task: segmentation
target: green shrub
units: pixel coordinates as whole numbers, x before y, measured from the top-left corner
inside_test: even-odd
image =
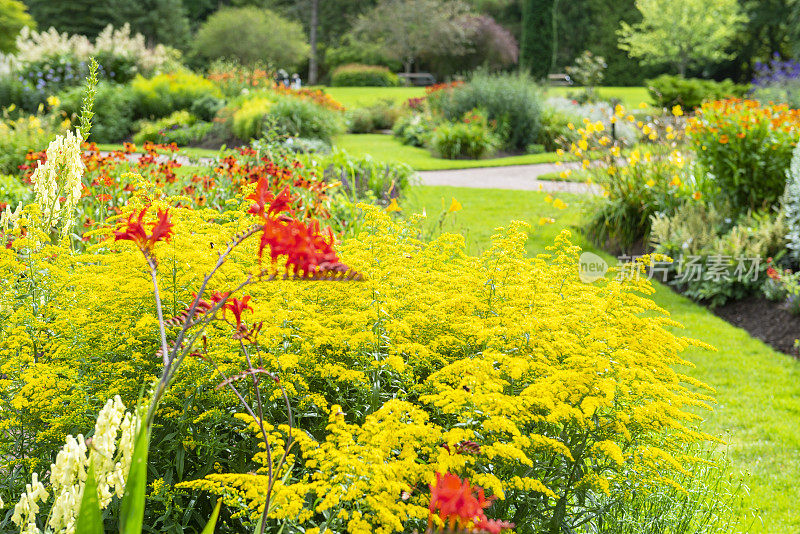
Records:
[[[29,151],[44,151],[58,133],[62,133],[64,126],[55,114],[22,116],[12,120],[6,114],[0,117],[0,174],[19,174],[21,165],[28,163],[26,156]]]
[[[342,150],[336,150],[327,155],[317,155],[306,157],[304,161],[328,182],[341,182],[343,190],[354,200],[377,200],[386,205],[391,199],[400,197],[414,181],[417,175],[411,167],[405,164],[392,162],[378,162],[368,155],[361,157],[354,157]]]
[[[651,97],[658,107],[671,108],[676,105],[689,109],[697,108],[705,101],[734,97],[743,97],[749,90],[749,86],[736,84],[727,79],[721,82],[710,80],[691,78],[687,79],[679,76],[665,75],[646,81],[646,86]]]
[[[351,110],[347,113],[348,131],[352,133],[370,133],[377,130],[388,130],[393,128],[401,112],[401,110],[390,101],[383,101],[368,107],[362,108],[358,108]]]
[[[20,109],[29,113],[34,113],[38,110],[39,106],[44,104],[49,94],[44,88],[38,88],[33,86],[30,82],[21,80],[13,76],[0,76],[0,108],[6,108],[12,105]]]
[[[670,256],[674,261],[668,268],[669,282],[691,298],[708,303],[712,306],[722,305],[729,300],[739,300],[761,288],[768,265],[760,260],[775,255],[785,248],[786,223],[783,215],[770,212],[749,213],[734,221],[729,218],[730,211],[726,206],[716,209],[699,202],[687,202],[676,210],[673,216],[658,214],[653,216],[651,227],[651,240],[656,252]],[[755,269],[751,276],[745,276],[751,268]],[[742,269],[742,276],[737,275],[737,269]],[[698,276],[698,266],[702,267]]]
[[[356,108],[347,112],[348,132],[356,134],[361,134],[370,133],[376,130],[376,129],[372,114],[368,108]]]
[[[93,124],[89,140],[100,143],[107,143],[119,141],[128,137],[132,131],[135,105],[135,95],[129,86],[118,85],[105,82],[100,82],[97,86],[95,98]],[[83,87],[75,87],[59,95],[61,102],[59,108],[75,121],[80,113],[84,91]]]
[[[23,184],[18,176],[11,174],[0,174],[0,213],[4,210],[4,204],[14,209],[17,207],[18,203],[27,201],[31,196],[31,188]]]
[[[480,159],[494,153],[501,142],[487,123],[485,116],[477,113],[468,116],[461,122],[443,123],[436,127],[430,138],[430,147],[436,156],[449,159]]]
[[[784,194],[782,198],[782,211],[785,217],[788,232],[786,236],[787,242],[788,254],[795,263],[800,263],[800,145],[794,148],[792,160],[786,175],[786,186]]]
[[[260,96],[243,101],[240,107],[233,114],[231,124],[231,130],[239,139],[244,140],[255,139],[260,137],[263,130],[264,121],[268,111],[272,107],[273,103],[271,98]]]
[[[199,142],[211,131],[213,124],[205,121],[200,121],[193,115],[187,111],[177,111],[167,117],[154,121],[142,121],[139,125],[139,130],[133,137],[133,143],[142,144],[147,141],[166,144],[174,143],[180,146],[184,146]]]
[[[577,116],[548,106],[543,109],[541,116],[541,127],[539,132],[538,143],[544,147],[546,151],[555,151],[560,148],[573,142],[577,142],[580,136],[574,128],[570,129],[568,124],[581,124],[581,119]]]
[[[336,68],[331,75],[331,85],[340,87],[357,86],[392,87],[399,85],[399,78],[386,67],[380,66],[356,64],[348,64]]]
[[[174,73],[161,74],[149,79],[138,77],[132,82],[136,105],[135,112],[135,118],[157,118],[164,117],[178,110],[189,110],[195,102],[211,97],[219,99],[222,95],[219,89],[210,81],[200,76],[186,71]]]
[[[428,98],[431,108],[443,114],[446,119],[453,121],[460,119],[465,113],[477,108],[484,110],[490,120],[497,124],[496,129],[500,136],[502,147],[509,150],[524,151],[528,146],[537,142],[541,126],[540,91],[534,82],[527,76],[511,74],[491,75],[480,71],[471,79],[469,83],[434,92]]]
[[[209,121],[213,120],[218,112],[225,106],[225,100],[209,94],[204,96],[203,96],[193,102],[190,108],[191,113],[200,119],[205,121]]]
[[[433,131],[436,127],[437,123],[433,117],[429,114],[414,113],[400,117],[395,124],[393,130],[394,136],[398,138],[402,144],[420,147],[425,146],[428,142]]]
[[[285,68],[297,65],[305,59],[309,49],[301,23],[288,20],[271,11],[250,6],[237,8],[225,7],[210,16],[197,32],[194,44],[195,55],[205,60],[222,59],[236,60],[244,65],[260,65],[266,63]]]
[[[735,216],[750,210],[756,210],[775,206],[784,192],[786,181],[786,171],[789,167],[794,147],[800,138],[800,117],[785,106],[762,106],[756,101],[727,100],[704,103],[690,121],[687,131],[687,137],[693,145],[697,159],[713,177],[718,189],[717,196],[729,204]]]
[[[403,67],[402,62],[387,56],[387,48],[380,43],[370,43],[354,39],[351,35],[348,34],[343,37],[341,46],[327,48],[325,52],[325,64],[332,68],[338,67],[343,65],[352,64],[381,65],[388,68],[393,71],[399,71]]]
[[[328,143],[332,142],[333,137],[345,131],[344,121],[340,113],[325,108],[309,101],[290,97],[279,98],[269,109],[265,118],[266,122],[280,134],[295,137],[319,139]]]

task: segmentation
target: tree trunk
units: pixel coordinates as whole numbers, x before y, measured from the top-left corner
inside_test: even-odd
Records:
[[[317,54],[318,40],[317,38],[318,22],[319,0],[311,0],[311,16],[309,36],[310,46],[309,70],[308,85],[316,85],[318,81],[318,69]]]

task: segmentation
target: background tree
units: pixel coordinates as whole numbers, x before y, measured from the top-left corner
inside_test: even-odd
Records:
[[[639,58],[643,64],[670,64],[682,77],[691,65],[723,60],[733,56],[724,49],[732,42],[739,25],[746,20],[736,0],[636,0],[636,7],[642,15],[642,22],[633,25],[623,22],[619,31],[620,47],[632,57]]]
[[[190,40],[190,25],[182,0],[138,0],[134,3],[127,0],[115,0],[117,4],[114,24],[117,28],[125,23],[129,23],[133,33],[140,33],[146,38],[148,47],[153,47],[157,44],[162,44],[185,50]]]
[[[469,42],[469,27],[463,21],[469,13],[468,6],[456,0],[384,0],[375,7],[359,17],[354,26],[353,33],[357,40],[378,42],[388,57],[394,58],[403,63],[405,72],[411,72],[412,67],[422,56],[446,53],[457,54],[466,50]]]
[[[53,27],[60,32],[85,35],[91,38],[95,37],[108,25],[116,22],[116,11],[118,7],[118,0],[24,0],[40,31]]]
[[[308,47],[303,29],[299,23],[287,20],[272,11],[250,7],[241,8],[225,8],[213,14],[199,29],[194,44],[194,51],[198,57],[208,59],[224,58],[236,60],[245,65],[255,65],[268,63],[276,67],[289,68],[295,67],[307,57]]]
[[[553,0],[522,0],[522,22],[520,42],[520,64],[523,69],[529,72],[536,78],[545,78],[550,72],[552,57],[554,49],[553,44]]]
[[[22,2],[15,0],[0,0],[0,53],[12,53],[16,51],[16,38],[23,27],[30,26],[35,26],[35,22],[27,11],[26,7]]]

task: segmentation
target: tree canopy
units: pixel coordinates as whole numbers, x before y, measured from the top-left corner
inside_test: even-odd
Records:
[[[738,27],[746,21],[737,0],[636,0],[636,6],[642,15],[642,21],[633,25],[623,22],[619,31],[621,48],[645,64],[668,64],[684,76],[689,66],[728,59],[733,55],[725,49],[735,37]]]

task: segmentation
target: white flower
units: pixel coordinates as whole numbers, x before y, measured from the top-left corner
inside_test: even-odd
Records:
[[[7,206],[4,212],[0,213],[0,226],[4,234],[7,234],[10,228],[15,228],[20,217],[22,209],[22,202],[19,202],[17,207],[12,213],[10,206]]]
[[[69,534],[74,533],[90,462],[94,469],[101,508],[108,507],[114,495],[122,497],[131,463],[135,438],[139,425],[139,417],[126,412],[119,395],[108,401],[98,415],[94,433],[89,444],[82,435],[67,436],[65,444],[50,467],[50,482],[54,499],[48,523],[48,531]],[[36,516],[39,511],[38,502],[48,501],[49,494],[35,473],[31,482],[15,508],[12,521],[22,528],[22,532],[40,533],[36,525]]]
[[[43,219],[47,225],[44,229],[47,233],[61,221],[62,227],[62,235],[66,235],[74,223],[74,210],[81,196],[83,174],[85,167],[81,157],[81,136],[69,131],[63,136],[58,136],[51,142],[46,151],[47,159],[44,164],[40,163],[35,170],[31,178],[34,188],[36,202],[40,207]],[[65,199],[62,207],[61,198]]]

